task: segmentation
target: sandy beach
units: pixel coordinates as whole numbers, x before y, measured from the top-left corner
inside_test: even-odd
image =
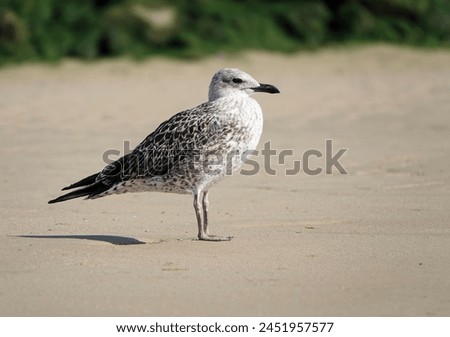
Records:
[[[238,56],[221,55],[200,61],[178,61],[155,58],[136,63],[124,59],[87,63],[68,60],[58,65],[22,65],[0,69],[0,166],[2,190],[0,194],[0,316],[450,316],[450,308],[450,52],[445,50],[422,50],[378,45],[287,55],[251,52]],[[76,200],[48,206],[47,201],[59,195],[61,188],[103,168],[105,151],[133,147],[172,114],[206,101],[210,77],[221,67],[238,67],[262,82],[277,85],[282,94],[254,96],[263,108],[265,123],[259,149],[268,141],[275,150],[293,150],[283,165],[275,155],[271,159],[274,176],[263,170],[252,176],[236,174],[211,189],[210,221],[213,233],[235,236],[231,242],[203,242],[196,240],[197,228],[191,196],[159,193],[124,194],[95,200]],[[286,174],[306,150],[315,149],[325,153],[325,140],[332,139],[334,154],[340,149],[348,149],[339,161],[348,174]],[[324,157],[311,160],[312,167],[324,167]],[[264,157],[258,155],[255,159],[263,166]]]

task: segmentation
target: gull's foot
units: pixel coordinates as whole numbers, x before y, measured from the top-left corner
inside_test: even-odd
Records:
[[[219,236],[207,234],[203,234],[205,235],[199,235],[198,238],[199,240],[204,241],[229,241],[234,237],[230,236]]]

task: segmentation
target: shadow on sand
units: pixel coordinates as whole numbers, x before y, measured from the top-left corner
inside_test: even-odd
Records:
[[[17,237],[25,238],[44,239],[74,239],[91,240],[96,241],[107,242],[116,245],[128,245],[145,244],[145,242],[140,241],[134,238],[118,236],[106,235],[18,235]]]

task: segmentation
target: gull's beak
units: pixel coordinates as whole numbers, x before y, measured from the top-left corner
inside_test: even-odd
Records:
[[[281,93],[280,92],[275,86],[269,84],[265,84],[259,83],[261,84],[257,87],[250,88],[255,92],[264,92],[273,94],[277,93]]]

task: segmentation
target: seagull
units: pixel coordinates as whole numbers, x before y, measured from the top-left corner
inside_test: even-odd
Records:
[[[227,175],[238,170],[258,144],[263,129],[263,116],[259,103],[249,96],[259,92],[275,94],[280,92],[275,86],[258,82],[248,74],[238,69],[224,68],[214,74],[209,87],[208,101],[193,108],[178,113],[163,123],[152,133],[145,138],[132,152],[109,164],[102,170],[62,189],[63,190],[76,189],[48,202],[52,204],[76,198],[94,199],[114,194],[133,192],[155,191],[193,195],[193,203],[198,226],[198,239],[208,241],[230,241],[232,236],[217,236],[209,233],[208,222],[208,194],[211,187]]]

